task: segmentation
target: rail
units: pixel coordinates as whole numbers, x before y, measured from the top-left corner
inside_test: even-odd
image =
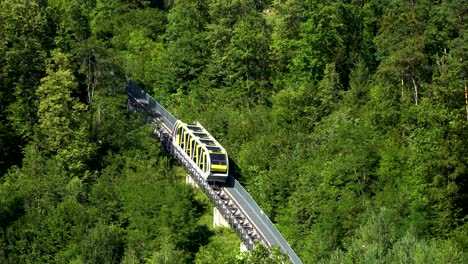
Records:
[[[162,121],[168,128],[172,129],[177,120],[174,116],[155,100],[143,90],[136,85],[132,80],[127,80],[127,94],[136,100],[141,104],[146,105],[146,111],[148,111],[152,114],[161,117]]]
[[[230,176],[225,186],[226,191],[232,196],[243,210],[247,211],[246,214],[251,220],[258,230],[260,234],[270,247],[279,246],[282,250],[286,252],[290,259],[294,263],[302,263],[299,258],[280,232],[251,196],[234,177]]]

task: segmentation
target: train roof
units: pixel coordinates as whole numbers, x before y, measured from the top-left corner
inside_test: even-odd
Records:
[[[201,145],[207,150],[211,153],[220,153],[228,155],[227,154],[227,153],[220,143],[198,122],[196,122],[193,124],[186,124],[180,121],[179,125],[180,125],[185,128],[188,133],[191,134],[195,141],[197,142]]]

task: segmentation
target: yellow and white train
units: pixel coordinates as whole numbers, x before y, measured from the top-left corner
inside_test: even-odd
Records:
[[[229,165],[227,152],[219,143],[200,123],[196,122],[193,124],[186,124],[179,120],[178,119],[174,126],[172,133],[173,146],[189,160],[189,162],[196,166],[201,172],[203,178],[207,181],[225,182],[228,176],[229,170]]]

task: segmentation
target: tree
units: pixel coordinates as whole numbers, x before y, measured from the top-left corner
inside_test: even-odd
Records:
[[[307,84],[298,84],[294,85],[290,84],[284,89],[280,91],[272,97],[273,105],[272,111],[273,119],[277,124],[277,125],[286,129],[293,129],[298,132],[311,129],[321,120],[321,114],[319,109],[320,105],[320,100],[317,95],[318,91],[317,85]]]
[[[188,254],[182,250],[177,250],[174,244],[171,243],[171,241],[167,241],[162,243],[160,250],[159,250],[152,255],[150,259],[147,260],[148,263],[153,264],[161,264],[182,263],[187,263],[189,258]]]
[[[416,5],[416,1],[397,1],[393,6],[389,7],[387,12],[383,17],[383,22],[380,30],[380,34],[375,39],[378,52],[383,58],[379,70],[382,74],[386,75],[386,79],[390,80],[394,78],[400,83],[401,91],[401,97],[411,98],[412,102],[417,106],[420,99],[420,85],[427,77],[422,69],[427,62],[424,50],[425,41],[423,32],[428,7],[426,1],[419,1]],[[412,90],[409,97],[407,90]]]
[[[0,70],[2,78],[0,78],[0,106],[2,110],[6,110],[6,115],[11,125],[15,130],[17,134],[26,139],[29,139],[33,133],[33,127],[37,120],[36,117],[37,105],[35,91],[40,83],[40,79],[44,76],[45,60],[47,56],[47,50],[50,46],[46,19],[43,3],[36,1],[23,0],[17,1],[7,0],[0,3]]]
[[[95,1],[78,0],[74,1],[55,0],[48,1],[47,13],[51,26],[54,31],[54,43],[56,47],[67,53],[74,51],[78,44],[87,38],[91,35],[89,19],[93,9],[95,6]]]
[[[370,99],[370,89],[371,83],[369,70],[366,66],[364,61],[359,60],[351,70],[349,78],[349,89],[344,92],[343,99],[343,105],[350,107],[354,111],[358,114],[363,111],[361,107],[367,103]]]
[[[324,74],[324,78],[319,82],[319,87],[317,95],[320,101],[320,114],[325,116],[331,113],[336,109],[339,102],[341,98],[343,92],[343,88],[340,81],[339,75],[337,71],[334,63],[330,63],[332,64],[327,64],[325,70]]]
[[[208,18],[207,1],[201,0],[197,1],[177,1],[174,6],[169,12],[167,18],[168,20],[165,35],[167,46],[167,66],[170,72],[170,76],[166,76],[164,86],[174,92],[180,89],[185,92],[188,92],[193,83],[202,72],[207,61],[208,53],[204,31]]]
[[[98,221],[95,227],[89,230],[88,233],[80,243],[80,259],[85,263],[119,263],[123,255],[124,243],[123,234],[123,230],[117,226],[113,225],[107,225]]]
[[[303,0],[296,0],[282,1],[276,0],[272,2],[271,11],[267,16],[267,21],[272,24],[272,30],[271,58],[275,64],[271,67],[274,69],[275,75],[282,75],[288,73],[292,58],[294,57],[294,54],[298,47],[298,41],[300,38],[300,33],[301,25],[305,20],[305,5]],[[276,78],[279,80],[282,78]]]
[[[282,2],[278,1],[274,3],[272,18],[274,26],[272,50],[274,59],[281,65],[275,67],[280,75],[277,85],[281,86],[285,82],[281,79],[286,78],[293,82],[303,81],[310,82],[315,82],[322,79],[324,69],[326,64],[335,62],[340,66],[346,58],[345,43],[345,39],[347,36],[344,31],[345,27],[344,14],[348,12],[340,1],[327,3],[317,3],[309,1],[300,1],[293,0]]]
[[[266,103],[271,93],[270,75],[269,68],[269,53],[268,55],[270,33],[269,29],[264,20],[258,13],[254,13],[238,22],[233,30],[231,39],[226,51],[224,59],[226,66],[225,84],[233,89],[236,96],[245,99],[250,110],[252,110],[254,104],[261,103]]]
[[[54,51],[52,61],[48,66],[47,75],[41,80],[42,84],[38,89],[36,93],[39,99],[38,116],[39,121],[36,128],[36,132],[38,136],[38,144],[45,155],[53,155],[57,154],[59,159],[68,170],[75,172],[83,170],[87,161],[91,156],[94,150],[93,145],[88,142],[89,137],[83,118],[86,111],[86,106],[71,95],[76,91],[78,85],[69,67],[68,57],[59,51]]]
[[[22,155],[20,148],[18,144],[22,139],[15,133],[13,129],[8,122],[2,120],[2,117],[0,117],[0,147],[3,151],[0,154],[0,177],[13,165],[19,165]]]
[[[211,51],[210,62],[207,67],[205,74],[210,81],[212,87],[226,88],[226,91],[222,91],[224,100],[235,106],[246,106],[251,110],[254,105],[258,103],[266,103],[271,90],[268,53],[270,37],[270,30],[260,12],[257,11],[254,3],[247,1],[240,0],[231,2],[227,5],[219,1],[212,1],[210,4],[210,10],[211,22],[207,27],[207,31],[208,45]]]
[[[215,264],[231,263],[236,263],[236,255],[238,255],[239,245],[239,240],[235,234],[232,229],[226,228],[215,228],[216,236],[210,237],[210,242],[206,245],[201,247],[197,252],[194,262],[196,264],[212,263]]]
[[[247,254],[242,254],[241,252],[241,258],[240,263],[265,263],[274,264],[285,263],[289,263],[289,259],[288,259],[287,255],[280,251],[279,247],[274,248],[271,251],[262,245],[260,244],[255,247],[252,251]]]

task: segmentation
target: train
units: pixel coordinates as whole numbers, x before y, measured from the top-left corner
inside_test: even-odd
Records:
[[[177,120],[172,131],[172,135],[171,135],[173,147],[177,149],[179,153],[183,153],[189,161],[201,171],[202,175],[201,175],[206,181],[210,181],[222,183],[226,182],[229,174],[229,159],[226,151],[218,141],[198,122],[191,124],[187,124],[179,120]]]
[[[160,121],[160,125],[170,137],[172,147],[190,163],[206,181],[213,182],[226,183],[229,173],[229,159],[226,151],[218,141],[198,122],[191,124],[187,124],[177,119],[168,111],[148,94],[137,86],[130,78],[127,82],[126,93],[133,99],[128,101],[128,107],[139,109],[148,113]]]

